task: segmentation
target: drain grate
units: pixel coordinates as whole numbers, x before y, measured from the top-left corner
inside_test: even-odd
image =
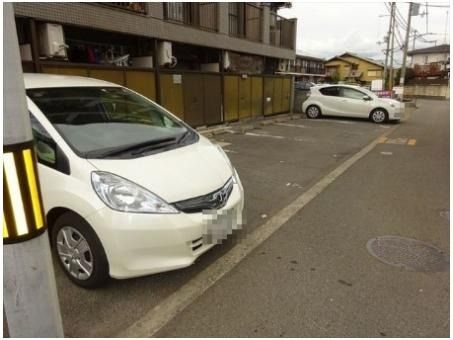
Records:
[[[432,272],[449,271],[449,258],[439,249],[434,246],[424,242],[413,239],[396,236],[382,236],[368,240],[367,247],[369,253],[381,261],[390,265],[404,268],[411,271]]]

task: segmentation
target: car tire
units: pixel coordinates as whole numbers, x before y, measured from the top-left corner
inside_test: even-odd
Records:
[[[309,119],[316,119],[321,117],[321,112],[320,108],[316,105],[311,105],[307,107],[306,114]]]
[[[388,117],[388,113],[385,109],[379,108],[377,108],[370,113],[370,119],[375,123],[380,124],[388,121],[389,115]]]
[[[76,214],[71,212],[66,212],[57,219],[52,227],[51,234],[51,242],[54,253],[61,267],[70,280],[82,287],[87,288],[95,288],[104,284],[109,278],[109,267],[106,255],[103,247],[98,237],[90,225],[83,218]]]

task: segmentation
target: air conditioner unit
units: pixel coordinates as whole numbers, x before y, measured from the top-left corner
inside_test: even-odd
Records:
[[[223,55],[223,67],[225,70],[229,69],[231,64],[230,59],[229,52],[227,51],[225,51]]]
[[[278,65],[278,71],[281,72],[286,72],[287,70],[288,64],[288,60],[282,59],[280,59]]]
[[[160,66],[167,65],[172,63],[172,44],[171,42],[163,41],[164,42],[159,42],[158,47],[158,58],[159,64]]]
[[[67,46],[64,39],[63,27],[58,24],[45,23],[39,26],[40,53],[42,56],[49,57],[61,57],[66,58],[67,56],[66,50]]]

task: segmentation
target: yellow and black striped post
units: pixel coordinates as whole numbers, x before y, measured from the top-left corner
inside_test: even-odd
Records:
[[[4,72],[3,95],[3,243],[3,291],[4,325],[6,324],[9,336],[13,338],[52,338],[64,336],[48,236],[41,198],[30,119],[26,101],[26,96],[14,14],[13,3],[3,3],[3,68]]]
[[[3,243],[9,244],[27,240],[37,236],[45,230],[45,221],[43,211],[41,196],[38,183],[38,176],[33,141],[5,146],[3,150]]]

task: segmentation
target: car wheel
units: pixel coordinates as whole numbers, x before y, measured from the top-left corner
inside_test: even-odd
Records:
[[[315,105],[312,105],[308,107],[306,113],[308,118],[313,119],[319,118],[321,116],[321,112],[319,107]]]
[[[370,115],[371,120],[375,123],[382,123],[388,120],[388,113],[383,109],[376,109],[372,111]]]
[[[65,274],[74,282],[78,285],[87,288],[92,288],[99,287],[109,279],[109,267],[105,252],[99,239],[89,224],[81,217],[75,213],[67,212],[60,216],[56,221],[52,228],[51,238],[53,250]]]

